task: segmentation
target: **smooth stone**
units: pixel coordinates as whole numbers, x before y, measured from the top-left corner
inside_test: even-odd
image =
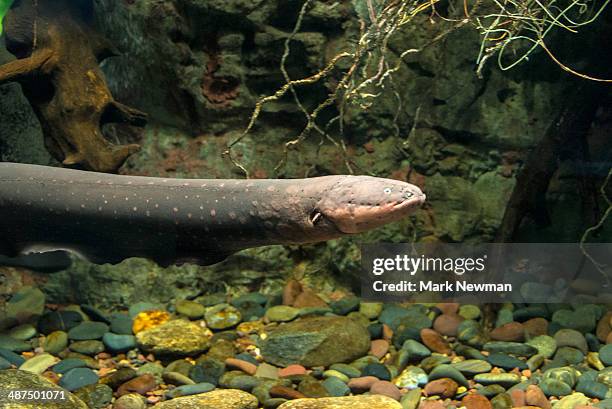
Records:
[[[507,308],[503,308],[498,311],[495,324],[495,327],[499,327],[514,321],[514,316],[513,311]]]
[[[134,379],[137,375],[136,370],[128,367],[122,367],[106,376],[100,379],[100,383],[105,384],[112,388],[113,390],[132,379]]]
[[[198,325],[189,321],[179,319],[170,321],[155,327],[139,332],[136,336],[138,346],[146,352],[161,355],[169,355],[190,356],[195,355],[204,351],[209,348],[210,342],[208,332]]]
[[[330,306],[333,312],[338,315],[346,315],[351,312],[358,311],[360,304],[360,299],[356,297],[345,297],[341,299],[330,303]]]
[[[164,371],[164,367],[157,363],[152,362],[148,362],[142,366],[137,369],[137,376],[148,374],[152,375],[155,379],[157,383],[161,383],[162,379],[162,375]]]
[[[0,384],[4,391],[11,390],[42,390],[63,391],[65,394],[65,399],[57,402],[46,402],[43,404],[36,402],[27,404],[17,402],[13,399],[9,399],[6,393],[0,394],[0,408],[13,409],[22,408],[26,409],[30,408],[59,409],[88,409],[86,404],[73,394],[64,390],[47,379],[39,375],[29,372],[11,369],[0,371]]]
[[[128,314],[115,314],[111,316],[110,321],[110,332],[120,335],[133,335],[133,321]]]
[[[27,322],[42,315],[44,310],[45,302],[45,295],[40,289],[29,286],[24,286],[15,293],[5,305],[6,318],[14,319],[21,323]]]
[[[77,368],[84,368],[88,365],[83,360],[74,358],[69,358],[61,361],[54,365],[52,369],[55,372],[59,374],[64,374],[72,369]]]
[[[120,385],[116,392],[117,396],[120,396],[131,393],[138,393],[144,395],[148,392],[154,390],[157,386],[157,380],[155,376],[149,373],[140,375]]]
[[[612,344],[608,344],[604,346],[599,350],[599,358],[605,366],[612,366]]]
[[[156,405],[156,409],[205,409],[209,408],[222,409],[257,409],[258,405],[257,398],[249,393],[235,389],[218,389],[209,392],[180,397],[162,402]]]
[[[548,318],[549,314],[548,310],[543,306],[535,305],[514,310],[513,319],[518,322],[523,322],[533,318]]]
[[[414,389],[410,390],[401,397],[400,402],[403,409],[415,409],[418,407],[420,400],[422,391],[419,387]]]
[[[481,311],[479,307],[477,305],[469,304],[464,304],[466,305],[461,305],[459,308],[458,314],[462,317],[467,320],[474,320],[478,319],[481,315]]]
[[[495,367],[499,367],[507,370],[511,370],[515,368],[522,370],[527,369],[527,365],[525,361],[521,361],[521,360],[510,355],[499,353],[491,353],[487,358],[488,362]]]
[[[205,320],[209,328],[217,330],[223,330],[236,326],[243,320],[240,311],[235,307],[229,304],[220,304],[215,306],[214,306],[207,309],[204,315]]]
[[[280,305],[269,308],[266,312],[264,316],[268,321],[273,322],[286,322],[291,321],[297,317],[300,311],[300,309],[293,307]]]
[[[177,397],[194,395],[209,392],[215,389],[215,385],[208,383],[200,383],[196,384],[183,385],[173,389],[168,390],[165,394],[166,398],[171,399],[177,398]]]
[[[467,387],[470,385],[464,375],[458,370],[452,366],[447,364],[443,364],[436,367],[430,372],[429,377],[429,381],[444,378],[449,378],[453,380],[462,386]]]
[[[83,312],[93,321],[98,321],[103,322],[110,325],[110,321],[106,313],[89,304],[81,304],[80,307]]]
[[[448,342],[438,333],[434,330],[427,328],[420,330],[420,337],[424,345],[431,351],[443,354],[449,355],[453,352]]]
[[[558,380],[566,384],[571,388],[573,388],[581,374],[580,372],[573,368],[568,366],[564,366],[566,367],[561,367],[549,369],[545,371],[542,375],[544,379],[551,379]]]
[[[137,347],[136,337],[132,335],[115,334],[115,333],[108,332],[103,335],[102,341],[108,350],[115,353],[121,353],[126,352]]]
[[[377,302],[368,302],[362,301],[359,306],[359,312],[371,320],[374,320],[379,317],[383,309],[383,303]]]
[[[226,367],[238,369],[250,375],[254,375],[257,369],[257,365],[247,361],[239,359],[233,358],[227,358],[225,362]]]
[[[378,363],[373,363],[365,366],[361,371],[362,376],[372,376],[382,380],[390,381],[391,377],[390,371],[385,365]]]
[[[269,297],[261,293],[257,292],[250,292],[240,296],[236,298],[232,299],[231,304],[239,308],[244,304],[251,303],[255,303],[263,306],[269,301]]]
[[[478,389],[477,393],[482,395],[488,398],[491,398],[498,395],[498,394],[506,392],[505,388],[500,385],[496,384],[492,384],[490,385],[484,386]]]
[[[528,369],[532,371],[533,372],[543,365],[542,364],[545,362],[545,358],[543,355],[537,354],[529,358],[526,362]]]
[[[580,378],[575,388],[575,392],[580,392],[591,398],[596,398],[601,400],[606,399],[607,395],[609,394],[611,389],[605,384],[596,381]]]
[[[367,329],[350,318],[330,316],[331,317],[309,317],[290,322],[270,331],[267,338],[261,342],[261,353],[266,361],[275,365],[284,366],[292,364],[298,364],[309,367],[318,366],[328,366],[334,363],[347,362],[366,354],[370,347],[370,337]]]
[[[205,307],[201,304],[197,302],[188,300],[180,300],[175,303],[175,308],[177,313],[183,315],[192,320],[195,320],[203,317],[206,311]]]
[[[409,353],[410,360],[421,360],[431,355],[431,351],[424,345],[417,341],[411,339],[407,339],[403,344],[401,349]]]
[[[577,364],[582,363],[585,357],[583,353],[578,349],[571,347],[564,346],[566,347],[559,347],[556,352],[554,356],[554,360],[560,362],[567,364]]]
[[[274,379],[278,379],[279,377],[279,368],[272,365],[265,363],[261,363],[257,368],[257,372],[256,370],[255,376],[262,378]]]
[[[329,396],[328,392],[318,380],[310,376],[306,376],[299,384],[298,387],[298,391],[310,398],[321,398]]]
[[[196,383],[187,376],[181,373],[177,372],[167,371],[163,371],[162,378],[166,383],[177,386],[186,385],[191,385]]]
[[[550,402],[540,388],[536,385],[530,385],[526,388],[525,395],[525,401],[527,405],[535,406],[539,407],[543,409],[551,409],[551,405]]]
[[[380,380],[373,383],[370,389],[370,393],[374,395],[381,395],[386,396],[397,401],[399,401],[401,397],[401,393],[397,387],[392,383],[388,381]]]
[[[214,385],[218,385],[221,377],[222,377],[225,371],[225,366],[224,362],[215,358],[208,357],[198,358],[196,365],[191,367],[188,376],[197,383],[210,383]]]
[[[386,396],[380,395],[360,395],[358,396],[332,397],[315,399],[310,398],[287,401],[279,406],[278,409],[375,409],[402,409],[401,404],[395,400]]]
[[[109,331],[109,328],[107,324],[100,322],[89,321],[85,321],[73,328],[68,331],[68,335],[69,339],[78,341],[83,340],[92,340],[101,339],[105,333]]]
[[[524,340],[525,336],[525,331],[524,327],[521,323],[515,322],[510,322],[503,325],[499,326],[490,332],[490,336],[492,340],[499,341],[520,342]]]
[[[346,396],[350,394],[350,390],[346,383],[342,379],[332,376],[324,380],[322,384],[325,389],[326,389],[330,396],[335,397]]]
[[[112,409],[145,409],[146,407],[145,399],[141,395],[137,394],[128,394],[120,397],[113,403]]]
[[[436,354],[432,354],[432,355],[424,359],[420,362],[419,366],[427,372],[431,372],[434,368],[442,364],[448,364],[452,361],[448,356],[444,355]]]
[[[0,370],[3,370],[11,368],[12,365],[9,361],[4,358],[0,357]]]
[[[399,327],[411,328],[417,331],[417,333],[423,328],[431,328],[432,324],[432,321],[423,310],[417,307],[405,308],[395,305],[386,305],[384,308],[379,317],[379,322],[386,324],[395,331],[402,328]]]
[[[458,370],[465,375],[476,375],[476,374],[489,372],[492,368],[491,364],[485,360],[471,359],[466,359],[468,360],[461,361],[451,364],[452,367]]]
[[[301,365],[289,365],[288,367],[282,368],[278,370],[277,375],[282,378],[282,377],[286,377],[306,375],[307,374],[307,370]],[[330,368],[331,369],[337,370],[337,363],[335,369],[333,364]]]
[[[369,376],[365,376],[363,377],[353,378],[349,380],[348,385],[351,390],[355,393],[361,393],[369,391],[371,387],[374,383],[378,381],[377,377]]]
[[[473,377],[475,381],[484,385],[498,384],[505,387],[509,387],[518,383],[522,380],[519,375],[512,373],[486,373],[482,374],[478,374]]]
[[[239,389],[247,392],[251,392],[255,388],[263,382],[260,378],[253,376],[243,374],[241,375],[237,375],[230,379],[227,385],[228,388],[233,389]]]
[[[31,358],[25,361],[19,368],[19,370],[25,371],[37,374],[41,374],[47,370],[50,367],[56,364],[60,360],[49,353],[42,353]]]
[[[88,340],[84,341],[75,341],[69,345],[69,349],[75,352],[81,353],[86,355],[93,356],[105,350],[104,344],[100,341],[96,340]]]
[[[523,326],[525,330],[525,335],[528,340],[538,336],[544,335],[548,335],[548,328],[549,324],[547,320],[543,318],[533,318],[524,322]]]
[[[358,369],[350,365],[341,363],[337,363],[339,364],[332,364],[330,367],[331,370],[334,370],[339,372],[343,374],[349,378],[356,378],[361,376],[361,371]]]
[[[537,349],[538,353],[546,358],[551,358],[554,354],[557,348],[557,344],[554,338],[547,335],[541,335],[533,338],[525,343]]]
[[[425,396],[438,396],[444,399],[454,397],[456,393],[458,388],[458,384],[453,380],[449,378],[441,378],[436,380],[430,381],[424,388],[424,392]]]
[[[484,346],[484,350],[493,353],[505,353],[520,356],[529,357],[538,353],[538,350],[534,347],[528,344],[513,342],[496,341],[487,342]]]
[[[20,355],[10,350],[4,348],[0,348],[0,357],[3,358],[13,365],[17,366],[18,367],[24,363],[25,362],[25,358],[24,358]]]
[[[493,407],[493,409],[508,409],[512,408],[513,404],[512,399],[508,393],[501,393],[491,399],[491,403]]]
[[[421,368],[416,366],[408,366],[401,372],[399,376],[394,379],[395,385],[401,388],[409,389],[410,390],[415,389],[426,384],[429,380],[427,373]]]
[[[572,393],[572,388],[567,384],[559,380],[548,378],[540,382],[539,386],[543,392],[547,396],[557,396],[557,397],[569,395]]]
[[[474,359],[483,361],[487,358],[477,349],[470,346],[460,344],[455,347],[455,352],[460,356],[462,356],[468,359]]]
[[[62,331],[66,332],[80,324],[83,320],[83,317],[79,313],[72,311],[67,311],[57,311],[46,313],[39,318],[37,325],[38,331],[46,335],[56,331]]]
[[[583,334],[575,330],[571,329],[561,329],[555,333],[554,338],[558,347],[572,347],[580,350],[584,354],[588,353],[588,348],[586,340]]]
[[[33,325],[29,324],[23,324],[18,326],[11,329],[8,333],[9,336],[17,340],[26,341],[32,338],[37,334],[37,330]]]
[[[107,409],[111,403],[113,396],[113,392],[111,388],[103,384],[93,384],[78,389],[73,393],[78,397],[91,409]]]
[[[386,355],[389,350],[389,342],[383,339],[372,340],[370,350],[370,354],[375,356],[380,359],[381,359]]]
[[[408,340],[411,339],[416,341],[420,341],[420,331],[415,328],[408,327],[401,325],[397,330],[393,332],[392,339],[393,344],[397,349],[401,349],[402,345]],[[383,332],[381,336],[385,338],[384,332],[385,326],[382,326]]]
[[[556,409],[573,409],[577,407],[582,405],[586,405],[589,403],[589,399],[585,395],[581,393],[572,393],[572,394],[561,399],[554,407]]]
[[[54,331],[45,337],[45,339],[42,344],[43,349],[47,352],[56,355],[66,349],[68,345],[68,334],[63,331]]]
[[[433,329],[439,333],[443,335],[450,336],[456,336],[458,332],[458,327],[465,319],[459,315],[443,314],[438,316],[433,323]]]
[[[63,387],[69,391],[73,391],[82,387],[89,385],[94,384],[98,382],[98,377],[91,369],[85,368],[74,368],[65,373],[62,377],[59,382],[59,386]]]
[[[348,383],[349,379],[350,378],[341,372],[331,369],[328,370],[324,371],[322,375],[325,379],[330,377],[334,377],[339,379],[343,381],[344,383]]]
[[[17,353],[29,351],[33,349],[31,344],[29,342],[15,339],[7,335],[0,335],[0,348],[9,350],[15,352],[19,352]]]
[[[478,394],[472,394],[465,395],[462,400],[462,405],[467,409],[492,409],[493,407],[491,403],[485,396]]]
[[[596,317],[595,315],[579,311],[573,311],[564,309],[553,312],[552,321],[553,323],[557,323],[561,328],[565,328],[574,329],[582,333],[592,332],[596,326]]]

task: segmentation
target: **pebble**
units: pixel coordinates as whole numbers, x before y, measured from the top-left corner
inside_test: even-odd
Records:
[[[383,309],[383,303],[377,302],[366,302],[362,301],[359,306],[359,312],[371,320],[377,319],[381,313]]]
[[[391,377],[389,370],[385,365],[378,363],[372,363],[365,366],[361,371],[362,376],[372,376],[378,379],[383,380],[390,381]]]
[[[599,358],[604,365],[608,366],[612,366],[612,344],[607,344],[600,349],[599,354]]]
[[[281,377],[286,377],[298,375],[304,375],[308,372],[307,371],[302,365],[298,365],[294,364],[295,365],[290,365],[285,368],[281,368],[278,372],[278,376]]]
[[[118,388],[121,385],[137,376],[136,370],[128,367],[119,368],[119,369],[100,379],[100,383],[106,384],[114,390]]]
[[[459,308],[458,314],[462,317],[467,320],[474,320],[478,319],[481,315],[481,311],[479,307],[477,305],[469,304],[464,304],[466,305],[461,305]]]
[[[583,353],[579,350],[575,348],[569,347],[559,347],[556,352],[554,356],[554,361],[560,362],[564,364],[578,364],[582,362],[585,357]]]
[[[25,371],[37,374],[41,374],[49,368],[58,362],[59,359],[48,353],[42,353],[31,358],[25,361],[19,368],[19,370]]]
[[[424,345],[431,351],[447,355],[451,355],[452,350],[449,344],[439,333],[432,329],[425,328],[420,331],[420,337]]]
[[[572,347],[580,350],[584,354],[588,353],[588,348],[586,340],[583,334],[575,330],[571,329],[561,329],[555,333],[554,338],[558,347]]]
[[[335,397],[346,396],[350,394],[350,389],[345,382],[341,379],[335,376],[331,376],[326,379],[322,383],[324,388],[326,389],[330,396]]]
[[[271,322],[287,322],[292,320],[296,318],[301,310],[290,306],[278,305],[280,306],[274,306],[268,309],[264,315],[267,320]]]
[[[43,349],[47,352],[56,355],[66,349],[68,345],[68,335],[66,332],[57,330],[52,332],[46,336],[42,344]]]
[[[450,365],[465,375],[476,375],[476,374],[489,372],[492,368],[491,364],[485,360],[473,359],[469,359],[457,362]]]
[[[121,335],[133,335],[132,326],[133,328],[133,321],[128,314],[117,313],[112,315],[110,319],[110,332]]]
[[[551,409],[551,405],[550,402],[540,388],[536,385],[529,385],[525,392],[525,400],[527,405],[539,407],[543,409]]]
[[[559,397],[568,395],[572,393],[572,388],[567,384],[559,380],[548,378],[539,383],[540,388],[546,396],[555,396]]]
[[[62,360],[53,366],[53,371],[59,374],[64,374],[70,370],[76,368],[84,368],[87,366],[86,362],[80,359],[72,358]]]
[[[28,340],[32,338],[37,334],[37,330],[33,325],[29,324],[23,324],[15,327],[11,329],[8,333],[9,336],[15,339],[19,340],[24,341]]]
[[[45,302],[45,295],[40,289],[29,286],[24,286],[16,292],[4,306],[7,318],[16,320],[20,323],[24,323],[41,316],[44,310]]]
[[[397,401],[399,401],[401,397],[401,394],[398,388],[392,382],[382,380],[378,380],[372,384],[370,389],[370,393],[376,395],[381,395],[386,396]]]
[[[107,324],[100,322],[91,321],[87,321],[79,324],[68,331],[68,335],[69,339],[78,341],[83,340],[92,340],[101,339],[105,333],[109,331],[109,328]]]
[[[548,322],[545,318],[537,317],[528,320],[523,323],[523,327],[525,331],[525,335],[527,339],[530,339],[539,336],[548,334]]]
[[[206,310],[204,317],[209,328],[217,330],[224,330],[236,326],[241,322],[242,318],[240,311],[231,305],[223,303],[213,306]]]
[[[380,379],[373,376],[361,376],[363,377],[354,378],[350,379],[348,383],[348,387],[355,393],[361,393],[369,391],[372,385]]]
[[[162,378],[166,383],[177,386],[186,385],[191,385],[196,383],[187,376],[178,372],[167,371],[162,374]]]
[[[126,352],[137,347],[136,337],[132,335],[122,334],[117,334],[108,332],[103,335],[102,341],[109,351],[116,353]]]
[[[206,310],[204,306],[198,302],[187,300],[180,300],[175,303],[175,308],[177,313],[187,317],[192,320],[196,320],[202,318],[204,315]]]
[[[458,385],[455,381],[449,378],[441,378],[429,382],[424,388],[424,392],[425,396],[439,396],[443,398],[450,398],[454,397],[457,391]]]
[[[554,408],[557,409],[574,409],[578,406],[583,405],[588,405],[589,400],[584,394],[580,393],[573,393],[570,395],[565,397],[558,401]]]
[[[458,370],[452,366],[447,364],[443,364],[436,367],[431,371],[429,375],[429,379],[432,380],[444,378],[450,378],[456,382],[460,385],[465,387],[469,386],[468,382],[464,375]]]
[[[67,331],[81,323],[83,321],[83,317],[79,313],[72,311],[56,311],[52,312],[46,313],[40,317],[37,324],[37,328],[40,333],[47,335],[55,331]]]
[[[244,409],[256,409],[258,406],[256,397],[244,391],[233,389],[217,389],[209,392],[180,397],[162,402],[158,403],[154,409],[187,409],[194,408]]]
[[[505,387],[509,387],[514,385],[520,382],[521,380],[520,376],[514,373],[484,373],[482,374],[478,374],[473,377],[475,381],[484,385],[498,384]]]
[[[117,396],[122,396],[131,393],[137,393],[143,395],[157,387],[157,382],[155,378],[152,374],[144,374],[130,380],[126,382],[119,386],[117,390]]]
[[[60,386],[69,391],[73,391],[82,387],[89,385],[96,384],[98,381],[98,377],[91,369],[78,367],[78,368],[71,369],[68,371],[60,378],[59,385]]]
[[[402,409],[416,409],[419,404],[421,396],[422,391],[419,387],[411,390],[406,393],[400,398],[400,402],[402,406]]]
[[[346,364],[340,363],[336,363],[338,364],[332,364],[330,367],[331,370],[334,370],[339,372],[343,374],[349,378],[356,378],[361,376],[361,371],[353,366]]]
[[[374,409],[402,409],[402,407],[395,399],[380,395],[364,395],[360,396],[330,397],[318,399],[300,399],[288,401],[280,405],[277,409],[328,409],[332,408],[336,409]]]
[[[229,358],[225,360],[226,367],[238,369],[250,375],[254,375],[257,370],[257,366],[250,362],[245,361],[240,359],[233,358]]]
[[[422,368],[415,366],[408,366],[402,371],[398,377],[396,377],[394,381],[395,385],[401,388],[411,389],[415,389],[426,384],[429,379],[427,374]]]
[[[472,393],[466,395],[461,401],[462,405],[467,409],[492,409],[493,407],[490,401],[484,396],[477,394]]]
[[[488,398],[491,398],[505,392],[505,388],[500,385],[496,384],[492,384],[490,385],[484,386],[477,389],[477,393],[482,395]]]
[[[520,356],[529,357],[538,353],[538,349],[528,344],[526,344],[515,342],[496,341],[487,342],[484,346],[484,350],[492,353],[496,352],[501,353],[505,353]]]
[[[88,340],[84,341],[76,341],[70,344],[69,349],[76,352],[91,356],[93,356],[105,350],[104,344],[100,341],[96,340]]]
[[[491,399],[491,403],[494,409],[509,409],[512,407],[513,403],[511,398],[509,394],[507,393],[500,393]]]
[[[450,336],[456,336],[458,327],[461,322],[465,320],[464,318],[458,315],[446,314],[442,314],[436,318],[433,324],[433,329],[439,333],[443,335]]]
[[[18,340],[11,337],[7,335],[0,335],[0,348],[8,350],[19,353],[22,352],[30,351],[32,348],[31,344],[25,341]]]
[[[306,377],[298,384],[298,390],[305,395],[310,398],[320,398],[329,396],[327,390],[323,387],[322,383],[315,379],[311,377]]]
[[[515,322],[511,322],[500,326],[491,331],[490,334],[491,339],[498,341],[505,341],[520,342],[524,340],[525,336],[525,331],[524,327],[521,323]]]
[[[209,333],[200,326],[189,321],[183,320],[172,320],[152,328],[137,332],[136,339],[139,347],[148,353],[163,355],[191,356],[205,351],[210,346]]]
[[[334,377],[339,379],[345,383],[348,383],[349,379],[350,378],[341,372],[331,369],[324,371],[322,375],[324,379],[325,378]]]
[[[210,383],[217,385],[219,382],[225,371],[225,366],[224,362],[218,359],[209,357],[202,357],[197,360],[195,365],[191,366],[188,376],[197,383]]]
[[[534,338],[526,342],[526,344],[531,346],[537,349],[538,353],[546,358],[551,358],[554,354],[557,348],[556,342],[554,338],[547,335],[542,335]]]
[[[345,297],[337,301],[330,303],[330,306],[333,312],[338,315],[346,315],[351,312],[358,311],[360,306],[360,299],[357,297]]]
[[[389,342],[383,339],[376,339],[378,340],[373,340],[371,343],[370,349],[370,353],[380,359],[386,355],[389,349]]]
[[[0,357],[6,360],[13,365],[17,366],[17,367],[24,363],[25,359],[20,355],[10,350],[4,348],[0,348]]]
[[[178,398],[176,397],[195,395],[197,394],[209,392],[215,389],[215,385],[208,383],[200,383],[196,384],[192,384],[179,386],[173,389],[167,390],[165,394],[166,398],[171,399]]]
[[[146,404],[144,398],[140,395],[136,394],[129,394],[119,397],[114,403],[112,409],[146,409]]]
[[[528,368],[526,362],[514,357],[510,355],[499,353],[491,353],[487,358],[488,362],[495,367],[499,367],[504,369],[509,370],[516,368],[523,370]]]
[[[257,370],[255,374],[255,376],[263,378],[274,379],[278,379],[279,377],[279,368],[272,365],[265,363],[261,363],[263,364],[258,365]]]
[[[603,317],[601,317],[597,324],[595,333],[600,342],[606,342],[607,337],[612,331],[612,311],[608,311]]]

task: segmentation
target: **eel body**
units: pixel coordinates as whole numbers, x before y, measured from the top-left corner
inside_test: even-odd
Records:
[[[235,252],[247,248],[275,244],[295,244],[319,242],[365,231],[401,219],[422,205],[426,197],[418,187],[401,181],[365,176],[327,176],[304,179],[225,180],[221,179],[172,179],[104,174],[60,168],[0,162],[0,254],[11,257],[33,252],[69,250],[95,263],[117,263],[129,257],[142,257],[151,259],[163,266],[175,263],[192,262],[205,265],[218,262]]]

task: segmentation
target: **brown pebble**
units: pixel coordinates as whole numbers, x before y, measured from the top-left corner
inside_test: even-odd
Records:
[[[446,409],[446,406],[440,401],[422,400],[419,405],[417,409]]]
[[[383,324],[382,331],[382,333],[383,339],[387,340],[390,343],[393,337],[393,331],[390,326],[386,325],[388,324]]]
[[[287,280],[287,282],[283,290],[282,297],[282,301],[283,305],[290,306],[292,305],[297,297],[302,291],[302,286],[298,281],[294,279]]]
[[[527,405],[536,406],[540,407],[544,409],[551,409],[551,403],[540,388],[536,385],[529,385],[525,392],[525,402]]]
[[[401,393],[397,386],[390,382],[386,381],[378,380],[372,384],[370,389],[370,393],[373,394],[383,395],[399,401],[401,397]]]
[[[438,353],[449,355],[452,353],[452,349],[450,348],[449,344],[439,333],[434,330],[427,328],[421,329],[420,335],[424,345],[428,347],[431,350]]]
[[[526,405],[526,396],[525,391],[519,389],[515,389],[510,392],[510,396],[512,400],[513,404],[513,407],[524,406]]]
[[[612,343],[612,332],[610,332],[607,337],[605,341],[606,344],[608,344]]]
[[[60,379],[59,375],[52,371],[46,371],[41,375],[45,378],[55,384],[58,384]]]
[[[250,362],[244,360],[233,358],[226,358],[225,363],[228,367],[238,369],[250,375],[254,375],[257,370],[257,366]]]
[[[157,387],[157,383],[154,376],[150,374],[144,374],[122,384],[117,390],[117,396],[119,397],[131,393],[137,393],[143,395]]]
[[[460,305],[459,303],[438,303],[436,306],[437,310],[438,309],[444,314],[456,315],[459,311]]]
[[[496,341],[521,342],[524,340],[525,331],[523,325],[518,322],[511,322],[500,326],[494,329],[490,333],[490,338]]]
[[[611,323],[612,315],[612,311],[608,311],[599,321],[597,325],[596,331],[596,335],[598,339],[602,342],[606,342],[609,335],[612,331]]]
[[[379,381],[379,379],[373,376],[367,376],[363,377],[359,377],[350,379],[348,383],[348,387],[355,393],[362,393],[368,391],[375,382]]]
[[[431,381],[425,385],[424,390],[425,396],[439,396],[443,398],[451,398],[455,396],[458,386],[457,382],[449,378],[442,378]]]
[[[525,332],[525,335],[528,339],[543,335],[548,335],[548,327],[549,323],[546,319],[539,317],[536,318],[533,318],[528,320],[523,323],[523,327]]]
[[[462,406],[464,406],[468,409],[492,409],[493,407],[491,403],[485,396],[476,393],[472,393],[465,396],[462,400]]]
[[[320,297],[316,293],[309,289],[305,289],[299,294],[298,294],[293,303],[292,306],[296,308],[319,307],[328,307],[327,303]]]
[[[371,343],[370,354],[373,355],[379,359],[380,359],[385,356],[389,349],[389,342],[383,339],[376,339],[378,340],[373,340]]]
[[[281,377],[285,377],[297,375],[305,375],[307,372],[306,368],[300,365],[294,364],[295,365],[290,365],[285,368],[281,368],[278,372],[278,376]]]
[[[292,388],[280,385],[273,385],[269,390],[269,394],[273,397],[282,398],[291,400],[296,399],[306,398],[306,395]]]
[[[457,336],[457,328],[462,321],[464,321],[464,318],[458,315],[442,314],[435,319],[433,326],[434,330],[443,335],[450,336]]]

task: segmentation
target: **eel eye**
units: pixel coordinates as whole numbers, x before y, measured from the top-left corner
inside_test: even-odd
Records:
[[[383,192],[386,194],[391,194],[392,190],[391,188],[387,187],[388,188],[384,188]]]
[[[314,225],[316,225],[322,218],[322,214],[317,210],[315,210],[311,213],[310,218],[310,222]]]

